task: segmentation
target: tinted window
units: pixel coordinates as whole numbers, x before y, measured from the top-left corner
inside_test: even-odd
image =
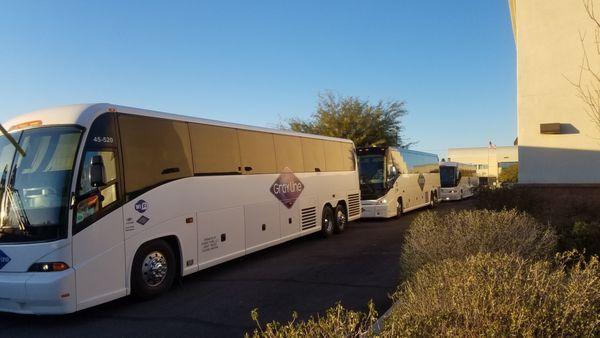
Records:
[[[437,155],[420,152],[404,149],[399,149],[400,152],[407,167],[408,173],[433,173],[439,171],[439,160]]]
[[[342,156],[341,142],[331,141],[323,141],[324,147],[326,167],[327,171],[339,171],[344,170],[344,166]]]
[[[241,173],[241,168],[240,152],[237,131],[232,128],[221,127],[198,124],[189,124],[194,164],[194,173],[199,174],[232,174]]]
[[[77,204],[75,208],[75,225],[80,224],[85,220],[97,215],[118,200],[117,167],[115,152],[111,150],[101,151],[89,150],[85,152],[83,161],[81,165],[80,183],[79,183]],[[103,160],[103,164],[105,169],[106,179],[104,186],[95,188],[91,186],[89,174],[93,156],[100,156]],[[75,230],[82,230],[77,228]]]
[[[457,174],[456,170],[457,168],[453,166],[440,166],[440,173],[441,187],[447,188],[454,187],[457,185]]]
[[[132,198],[145,191],[162,183],[192,175],[192,161],[190,141],[188,128],[186,122],[172,121],[163,119],[126,115],[119,115],[120,135],[122,144],[125,182],[125,189],[128,197]]]
[[[308,138],[303,137],[301,140],[303,160],[304,170],[306,172],[322,171],[326,171],[325,154],[324,152],[323,141],[318,139]]]
[[[350,171],[354,171],[356,166],[355,153],[354,145],[351,143],[343,143],[342,141],[341,145],[342,157],[342,170]]]
[[[273,173],[277,172],[276,168],[277,166],[275,156],[275,152],[273,135],[269,133],[258,132],[242,130],[238,130],[238,134],[241,154],[242,168],[246,174],[254,174]]]
[[[290,169],[294,172],[300,172],[304,171],[302,148],[301,141],[299,137],[280,135],[275,134],[274,136],[277,166],[277,171],[281,171],[286,167]]]

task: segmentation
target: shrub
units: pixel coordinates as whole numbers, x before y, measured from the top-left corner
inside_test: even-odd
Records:
[[[560,256],[554,261],[535,261],[526,259],[514,254],[483,253],[464,259],[449,259],[440,263],[426,265],[401,286],[395,296],[396,304],[392,313],[385,321],[383,336],[577,336],[598,336],[600,332],[600,268],[598,257],[594,256],[586,263],[583,258],[572,253]]]
[[[497,212],[485,210],[470,211],[464,210],[457,212],[453,211],[445,215],[441,215],[435,212],[428,212],[420,214],[411,224],[406,236],[401,255],[401,260],[404,271],[410,274],[416,271],[425,264],[437,262],[449,258],[463,258],[480,252],[489,253],[514,253],[527,258],[542,258],[552,256],[556,249],[556,236],[550,228],[539,223],[534,219],[526,214],[514,210]]]
[[[584,250],[589,254],[600,254],[600,223],[600,189],[566,188],[546,188],[518,187],[503,189],[480,189],[475,203],[477,208],[490,210],[515,209],[529,213],[541,223],[550,224],[559,237],[558,246],[561,251],[575,249]]]
[[[567,241],[567,246],[581,250],[585,250],[593,254],[597,254],[600,253],[600,222],[596,221],[594,222],[576,221],[573,225],[569,234],[565,241]]]
[[[361,337],[368,333],[370,327],[374,324],[377,319],[377,313],[371,301],[368,306],[369,309],[367,313],[358,312],[346,309],[339,303],[326,311],[325,316],[314,318],[312,317],[305,321],[297,321],[298,315],[294,311],[291,321],[285,324],[274,322],[266,324],[264,328],[260,325],[258,313],[256,309],[252,311],[252,318],[256,323],[258,328],[252,333],[252,337],[270,337],[268,338],[280,337]],[[251,337],[247,333],[245,337]]]
[[[479,209],[483,209],[499,211],[506,209],[517,209],[521,211],[533,212],[537,205],[535,197],[531,191],[527,189],[515,188],[495,188],[495,189],[480,187],[477,191],[477,198],[475,201],[475,206]]]
[[[499,175],[497,179],[501,182],[507,182],[514,183],[518,182],[518,164],[515,164],[503,169]]]

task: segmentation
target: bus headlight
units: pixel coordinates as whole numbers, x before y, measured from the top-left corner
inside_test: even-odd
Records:
[[[380,199],[382,200],[378,200],[377,203],[378,204],[387,204],[387,200],[385,199]]]
[[[50,272],[63,271],[68,269],[69,267],[66,263],[62,262],[43,262],[41,263],[36,263],[32,264],[28,270],[28,272]]]

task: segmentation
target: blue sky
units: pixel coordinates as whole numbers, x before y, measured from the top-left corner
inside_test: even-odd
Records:
[[[70,103],[107,102],[261,126],[273,126],[287,117],[308,117],[314,111],[318,93],[327,89],[342,95],[354,95],[372,100],[393,99],[405,101],[410,114],[404,119],[406,138],[419,143],[413,148],[445,155],[447,147],[486,146],[489,139],[499,145],[511,145],[516,135],[516,99],[515,54],[507,0],[369,1],[75,1],[43,0],[0,2],[0,120],[39,108]]]

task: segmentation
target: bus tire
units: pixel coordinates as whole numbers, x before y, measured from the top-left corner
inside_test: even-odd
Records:
[[[346,209],[343,204],[338,204],[335,209],[334,212],[335,217],[334,218],[334,233],[338,234],[343,232],[348,221],[347,218]]]
[[[334,218],[334,212],[332,208],[328,205],[327,205],[323,208],[322,217],[322,222],[321,233],[323,237],[327,238],[332,236],[334,232],[335,223]]]
[[[137,251],[133,261],[131,278],[132,294],[138,298],[143,299],[151,299],[169,290],[173,283],[176,276],[177,269],[175,255],[170,245],[163,240],[155,240],[144,244]]]
[[[397,202],[397,211],[396,218],[398,218],[402,216],[404,212],[402,199],[400,197]]]
[[[438,206],[439,202],[439,201],[437,197],[437,193],[435,192],[431,192],[430,201],[430,208],[432,208],[432,209]]]

